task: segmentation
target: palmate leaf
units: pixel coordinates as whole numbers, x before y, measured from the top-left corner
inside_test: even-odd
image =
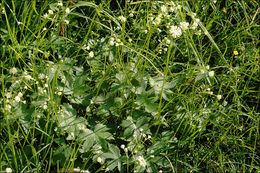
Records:
[[[106,159],[112,159],[112,160],[108,162],[107,167],[109,170],[113,170],[116,167],[118,167],[118,170],[121,171],[122,167],[122,161],[120,151],[118,147],[114,145],[110,144],[108,144],[109,150],[109,152],[103,153],[102,156],[103,157]]]
[[[79,135],[79,140],[83,141],[82,147],[81,147],[80,151],[81,153],[88,152],[95,143],[97,143],[104,147],[108,143],[108,139],[109,140],[115,139],[114,138],[110,132],[108,132],[109,128],[102,124],[97,124],[94,129],[94,131],[93,131],[89,129],[84,129],[84,132]]]
[[[174,88],[175,87],[177,83],[177,79],[173,80],[170,82],[165,81],[164,83],[164,79],[163,77],[159,77],[155,78],[150,77],[149,80],[150,84],[153,89],[156,96],[160,95],[162,91],[162,96],[165,100],[169,101],[170,99],[166,96],[173,93],[170,89]],[[163,87],[163,92],[162,90]]]
[[[156,115],[158,110],[158,104],[156,103],[154,103],[153,98],[149,98],[148,96],[150,96],[146,93],[144,92],[142,94],[138,95],[137,96],[136,103],[141,106],[144,106],[145,107],[145,111],[154,115]]]
[[[131,140],[131,138],[135,132],[136,136],[137,134],[136,138],[140,138],[141,137],[140,134],[140,129],[142,129],[148,133],[149,132],[148,127],[148,123],[150,119],[150,118],[145,116],[143,117],[138,118],[135,122],[132,118],[133,117],[128,116],[127,119],[122,121],[121,126],[125,129],[124,131],[124,135],[125,139]]]

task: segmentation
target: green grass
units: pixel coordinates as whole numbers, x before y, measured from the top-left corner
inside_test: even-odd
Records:
[[[0,29],[1,78],[0,127],[0,171],[27,172],[71,172],[77,168],[86,172],[172,172],[259,172],[259,90],[259,21],[259,3],[253,0],[205,1],[192,2],[186,1],[132,1],[128,2],[107,0],[101,1],[82,1],[74,0],[75,4],[64,0],[62,6],[57,1],[29,1],[1,0]],[[188,30],[181,26],[181,22],[189,22]]]

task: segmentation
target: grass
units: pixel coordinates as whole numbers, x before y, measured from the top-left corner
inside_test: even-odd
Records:
[[[1,0],[0,31],[1,76],[0,131],[0,171],[13,172],[166,172],[259,172],[259,48],[259,3],[253,0],[225,1],[200,1],[196,2],[182,1],[119,1],[62,1],[27,1]]]

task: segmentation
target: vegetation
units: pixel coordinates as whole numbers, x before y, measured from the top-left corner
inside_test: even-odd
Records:
[[[259,83],[259,4],[254,0],[199,1],[111,0],[93,1],[21,0],[2,0],[0,20],[0,69],[1,73],[0,94],[0,171],[13,172],[142,172],[260,172],[259,127]]]

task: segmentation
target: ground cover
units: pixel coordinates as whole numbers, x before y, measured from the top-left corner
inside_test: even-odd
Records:
[[[0,6],[0,69],[1,73],[0,96],[0,171],[12,172],[159,172],[260,172],[259,163],[259,79],[259,4],[256,0],[196,1],[157,1],[153,0],[141,1],[136,0],[122,1],[117,0],[87,1],[78,1],[2,0]]]

